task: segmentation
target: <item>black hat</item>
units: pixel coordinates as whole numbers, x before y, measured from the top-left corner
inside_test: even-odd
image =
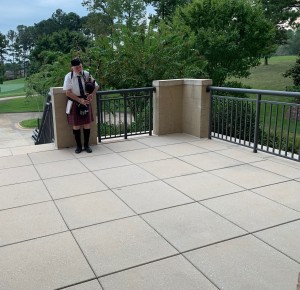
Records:
[[[71,60],[71,66],[77,66],[81,64],[82,63],[80,59],[78,58],[73,58],[75,59]]]

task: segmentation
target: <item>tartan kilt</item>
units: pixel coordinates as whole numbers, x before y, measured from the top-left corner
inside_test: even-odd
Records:
[[[88,105],[89,113],[84,116],[79,115],[77,112],[77,108],[76,108],[78,103],[74,101],[73,100],[72,108],[71,106],[70,114],[67,114],[67,120],[69,125],[77,126],[82,125],[88,124],[94,121],[92,107],[90,104]]]

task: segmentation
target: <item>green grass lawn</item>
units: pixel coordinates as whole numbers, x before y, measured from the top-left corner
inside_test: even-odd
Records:
[[[17,97],[12,99],[8,100],[0,100],[0,113],[36,112],[40,112],[44,110],[44,105],[45,101],[42,96],[34,96],[22,98],[16,98],[22,96],[26,96],[25,87],[25,81],[24,77],[19,79],[12,80],[6,81],[0,85],[1,90],[0,94],[0,98],[11,97]]]
[[[249,86],[254,89],[269,90],[286,91],[286,87],[293,86],[293,80],[290,78],[286,78],[282,75],[296,63],[297,56],[278,56],[269,58],[269,65],[264,65],[263,60],[261,65],[255,68],[251,69],[251,75],[247,78],[235,79],[233,80],[239,81],[245,85]],[[275,107],[271,113],[270,105],[266,106],[262,105],[261,111],[260,122],[262,126],[264,123],[264,131],[270,126],[270,133],[274,133],[275,120],[276,116]],[[300,136],[299,138],[300,130],[299,121],[291,120],[290,125],[287,118],[287,113],[286,111],[283,123],[282,122],[282,113],[279,113],[278,118],[277,131],[282,125],[283,135],[286,136],[287,129],[289,124],[292,133],[295,129],[297,133],[296,142],[299,143]],[[296,99],[280,96],[262,96],[262,100],[266,100],[282,102],[294,103]],[[250,99],[255,99],[257,95],[250,95]],[[282,112],[282,107],[279,112]],[[267,135],[267,132],[263,133]]]
[[[31,129],[37,128],[38,126],[38,120],[36,119],[30,119],[28,120],[24,120],[20,122],[21,127]]]
[[[25,79],[23,78],[19,78],[21,79],[18,79],[6,81],[2,84],[0,84],[0,98],[6,97],[19,96],[25,95]]]
[[[297,56],[274,56],[269,59],[269,65],[264,65],[262,59],[261,65],[257,67],[251,69],[251,75],[247,78],[233,79],[238,81],[255,89],[270,90],[279,90],[285,91],[287,86],[292,86],[293,82],[291,78],[286,78],[282,75],[295,64]]]
[[[31,112],[42,112],[44,109],[44,98],[40,96],[32,96],[34,97],[16,98],[10,100],[0,101],[0,113],[10,113]]]

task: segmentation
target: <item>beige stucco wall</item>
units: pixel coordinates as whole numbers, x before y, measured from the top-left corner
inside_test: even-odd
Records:
[[[173,80],[162,80],[154,81],[153,85],[156,89],[153,102],[153,133],[157,135],[176,133],[185,133],[199,137],[208,137],[209,129],[210,96],[206,89],[210,85],[212,84],[212,80],[206,79],[175,79]]]
[[[55,144],[57,148],[62,148],[75,147],[76,145],[73,134],[72,126],[67,123],[67,117],[65,112],[66,106],[67,98],[62,88],[63,87],[51,87],[50,90],[52,105],[53,118],[54,134]],[[90,144],[92,145],[97,144],[97,135],[96,112],[97,112],[96,105],[96,98],[94,98],[92,104],[93,111],[94,115],[94,120],[91,124]],[[82,142],[83,140],[83,134],[82,136]]]

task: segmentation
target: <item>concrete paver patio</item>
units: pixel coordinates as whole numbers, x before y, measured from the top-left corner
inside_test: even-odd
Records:
[[[300,268],[300,163],[261,153],[254,154],[250,149],[222,141],[202,139],[184,134],[173,134],[162,136],[144,136],[127,140],[106,141],[93,147],[93,154],[75,154],[73,148],[55,151],[52,144],[3,149],[0,154],[0,290],[31,290],[58,289],[81,290],[176,290],[213,289],[296,290]]]

